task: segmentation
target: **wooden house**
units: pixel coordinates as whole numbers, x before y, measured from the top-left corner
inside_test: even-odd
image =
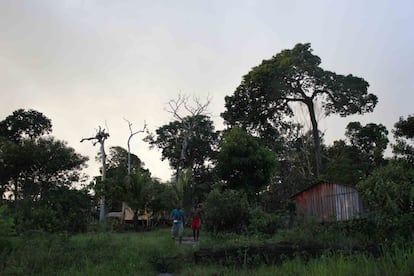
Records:
[[[122,211],[110,212],[105,217],[117,219],[121,221],[130,222],[132,222],[134,217],[134,213],[132,209],[124,202],[122,204]],[[151,221],[151,214],[146,211],[142,214],[138,215],[138,219],[137,217],[139,223],[145,226],[149,226]]]
[[[292,198],[296,204],[296,215],[298,220],[308,220],[315,219],[322,222],[325,221],[342,221],[357,218],[362,211],[362,203],[358,192],[355,188],[329,182],[322,181],[296,194]]]

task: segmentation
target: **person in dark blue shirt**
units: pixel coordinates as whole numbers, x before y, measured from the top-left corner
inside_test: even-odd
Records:
[[[182,241],[184,226],[184,210],[183,210],[181,205],[178,204],[176,208],[172,210],[171,215],[171,219],[173,220],[172,231],[172,238],[175,239],[176,239],[178,235],[179,238],[179,242],[181,245]]]

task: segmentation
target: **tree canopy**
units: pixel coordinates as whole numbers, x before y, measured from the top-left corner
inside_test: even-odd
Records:
[[[167,159],[172,168],[177,168],[181,154],[183,136],[186,135],[185,122],[197,121],[188,140],[188,143],[184,167],[203,166],[205,162],[213,159],[215,152],[214,148],[217,144],[218,134],[214,129],[214,124],[208,116],[204,115],[199,115],[195,117],[189,116],[184,118],[184,122],[176,120],[158,128],[155,137],[147,137],[146,139],[150,144],[152,146],[157,146],[161,151],[163,160]]]
[[[347,125],[345,135],[353,146],[367,159],[371,162],[371,166],[374,167],[381,165],[383,161],[383,155],[388,145],[389,141],[387,137],[388,131],[384,125],[380,124],[370,123],[364,126],[362,126],[360,122],[351,122]]]
[[[0,122],[0,175],[1,197],[5,192],[9,192],[14,196],[10,198],[14,201],[16,214],[18,214],[18,227],[23,231],[30,229],[40,229],[50,231],[60,231],[64,230],[77,232],[86,229],[86,215],[90,210],[89,205],[90,201],[86,191],[80,191],[72,189],[75,183],[79,184],[82,180],[81,170],[85,167],[85,162],[89,159],[77,153],[74,149],[68,146],[66,142],[58,140],[51,136],[46,136],[52,129],[51,121],[41,113],[33,110],[26,111],[21,109],[14,112],[4,120]],[[72,201],[80,204],[71,206],[68,202]],[[54,222],[60,223],[57,227]],[[72,216],[78,217],[75,220]]]
[[[397,142],[393,145],[393,151],[396,155],[396,156],[406,160],[409,164],[414,165],[414,115],[410,115],[405,119],[400,117],[398,122],[395,123],[393,132]]]
[[[15,142],[20,140],[26,137],[32,139],[36,138],[42,135],[50,133],[52,130],[52,124],[50,119],[45,116],[40,112],[31,109],[27,111],[23,109],[18,109],[8,116],[2,121],[0,123],[0,136],[7,138],[7,139]]]
[[[314,102],[320,102],[322,109],[326,115],[335,114],[346,116],[353,114],[360,114],[373,111],[378,97],[368,92],[368,83],[362,78],[351,75],[342,75],[320,68],[321,59],[312,53],[311,46],[309,43],[297,44],[292,50],[284,50],[268,60],[264,60],[260,65],[255,67],[245,76],[233,95],[225,98],[226,111],[222,115],[229,126],[240,126],[263,135],[273,129],[280,129],[283,118],[292,116],[294,112],[291,103],[303,103],[308,110],[312,128],[315,147],[316,167],[315,171],[317,176],[322,163],[318,125],[315,114]]]

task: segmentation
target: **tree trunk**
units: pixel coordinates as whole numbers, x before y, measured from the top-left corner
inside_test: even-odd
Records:
[[[319,134],[318,125],[315,114],[314,106],[313,102],[311,98],[306,98],[305,103],[308,108],[312,126],[312,131],[315,149],[315,159],[316,163],[315,164],[315,178],[319,178],[320,171],[322,170],[322,161],[321,154],[320,139]]]
[[[105,185],[106,173],[106,156],[104,148],[104,143],[102,140],[100,149],[102,157],[102,173],[101,180],[103,184],[104,185]],[[99,220],[100,222],[104,222],[105,220],[105,196],[102,196],[101,200],[100,201],[100,209]]]

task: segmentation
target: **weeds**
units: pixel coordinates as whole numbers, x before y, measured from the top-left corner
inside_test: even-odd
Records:
[[[29,235],[7,239],[12,249],[2,261],[4,265],[0,269],[0,275],[153,275],[164,272],[171,272],[177,275],[335,275],[410,275],[414,269],[414,245],[408,244],[404,247],[387,248],[382,256],[378,258],[363,254],[324,253],[321,257],[308,259],[305,263],[299,256],[293,259],[286,258],[283,262],[274,263],[270,258],[265,262],[261,262],[259,256],[249,256],[245,250],[240,250],[238,257],[241,263],[241,267],[220,265],[216,263],[204,264],[195,264],[192,257],[193,247],[177,246],[175,242],[171,240],[168,229],[154,231],[142,233],[125,233],[121,234],[109,233],[80,234],[73,236],[64,234],[58,235],[52,235],[41,232],[33,232]],[[203,238],[203,246],[210,246],[209,242],[217,246],[225,240],[230,244],[246,244],[252,242],[247,237],[225,234],[214,240],[214,236]],[[246,265],[254,262],[254,266]]]

